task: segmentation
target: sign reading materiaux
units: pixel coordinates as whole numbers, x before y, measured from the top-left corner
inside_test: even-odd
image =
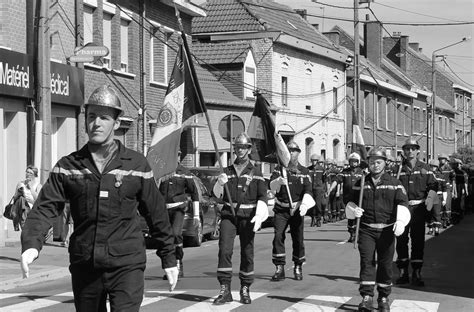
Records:
[[[108,55],[109,53],[109,49],[105,46],[100,46],[94,43],[87,43],[86,45],[78,47],[75,48],[75,55],[69,57],[69,61],[72,62],[91,62],[93,61],[95,57],[103,57]]]

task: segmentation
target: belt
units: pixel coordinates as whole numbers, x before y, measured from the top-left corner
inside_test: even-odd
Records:
[[[275,203],[281,207],[288,208],[290,207],[290,204],[289,203],[285,203],[280,201],[277,199],[275,199]],[[293,202],[293,205],[297,205],[299,202],[299,201],[297,202]]]
[[[389,224],[379,223],[362,223],[362,224],[371,228],[377,229],[381,229],[392,226],[394,223]]]
[[[185,204],[185,202],[179,202],[175,203],[166,203],[166,208],[169,209],[177,207],[181,205]]]
[[[437,193],[438,195],[442,195],[444,193],[442,191],[438,191]]]
[[[239,209],[241,208],[242,209],[251,209],[256,207],[258,205],[254,204],[240,204]],[[233,205],[231,205],[235,208],[237,207],[237,203],[233,203]],[[230,207],[231,206],[230,203],[226,202],[225,204]]]
[[[421,200],[409,200],[409,205],[412,206],[418,205],[423,203],[426,201],[423,199],[419,199]]]

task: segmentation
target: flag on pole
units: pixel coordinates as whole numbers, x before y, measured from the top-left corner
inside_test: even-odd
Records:
[[[197,79],[189,52],[185,43],[186,38],[183,32],[182,38],[182,42],[179,47],[174,67],[169,82],[165,97],[163,106],[159,109],[157,117],[157,124],[147,156],[147,158],[153,170],[154,177],[157,182],[162,177],[175,171],[177,167],[177,155],[180,143],[181,133],[184,126],[192,122],[193,116],[205,112],[205,108],[198,100],[198,88],[195,84]]]
[[[367,158],[367,152],[366,150],[364,141],[361,130],[359,126],[358,118],[358,114],[357,114],[354,106],[352,106],[352,152],[356,152],[360,155],[362,160],[365,161]]]
[[[287,167],[290,160],[290,154],[286,144],[280,134],[276,131],[274,117],[271,112],[270,105],[263,95],[257,94],[255,106],[248,128],[248,135],[252,138],[253,146],[251,155],[251,159],[266,162],[276,163],[279,161],[281,165]]]

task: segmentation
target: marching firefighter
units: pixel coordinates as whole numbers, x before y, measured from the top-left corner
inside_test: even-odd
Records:
[[[452,224],[457,224],[463,219],[464,215],[464,206],[465,202],[463,199],[469,195],[468,188],[468,176],[466,172],[462,168],[461,170],[462,162],[460,159],[454,158],[451,164],[455,175],[455,181],[454,194],[452,204],[452,213],[451,220]]]
[[[312,180],[312,186],[313,196],[316,204],[311,210],[311,222],[310,226],[312,227],[316,226],[321,228],[321,220],[324,212],[326,208],[325,199],[325,184],[324,167],[320,164],[324,164],[321,160],[321,156],[314,153],[311,157],[311,161],[312,165],[307,168],[311,171],[310,172]]]
[[[240,290],[240,303],[251,304],[250,287],[254,280],[254,240],[255,234],[260,228],[262,223],[268,218],[267,195],[267,185],[260,171],[249,160],[252,144],[250,137],[245,133],[241,133],[235,139],[233,143],[236,158],[233,164],[227,167],[219,177],[213,189],[215,195],[219,198],[223,198],[225,203],[221,211],[217,277],[221,287],[220,293],[213,303],[219,305],[233,301],[231,290],[232,268],[232,256],[235,237],[239,234],[240,244],[240,263],[239,278],[241,283]],[[230,199],[224,190],[226,183],[230,194]],[[231,207],[231,203],[235,213],[234,217]]]
[[[301,151],[297,144],[293,141],[286,144],[291,155],[290,162],[287,168],[281,168],[277,165],[270,178],[270,187],[272,192],[275,193],[274,224],[274,234],[272,256],[272,262],[276,267],[276,271],[272,277],[272,281],[280,281],[285,279],[285,272],[284,267],[286,263],[285,242],[285,232],[289,225],[293,246],[292,259],[294,263],[294,276],[295,280],[303,280],[302,266],[305,261],[304,234],[304,217],[308,209],[315,205],[315,201],[312,197],[311,181],[310,174],[308,169],[299,164],[298,157]]]
[[[347,217],[351,219],[360,218],[360,226],[358,244],[360,256],[360,281],[359,292],[363,298],[357,311],[372,311],[373,298],[375,285],[377,285],[378,297],[378,311],[390,311],[388,296],[391,292],[392,278],[392,264],[395,248],[395,237],[402,234],[410,219],[410,213],[408,209],[408,200],[405,189],[398,180],[384,171],[387,157],[385,151],[380,148],[374,148],[368,153],[369,171],[363,186],[360,178],[354,183],[349,195],[346,210]],[[363,192],[362,207],[358,207],[355,203],[359,198],[359,192]],[[377,256],[377,268],[373,263],[374,252]]]
[[[192,173],[180,163],[181,151],[178,151],[178,165],[176,171],[160,180],[159,189],[165,200],[167,211],[175,239],[177,265],[179,270],[179,278],[184,277],[183,266],[183,237],[182,232],[185,212],[188,206],[188,196],[191,198],[193,214],[193,225],[198,226],[200,221],[199,216],[199,195],[193,179]],[[162,279],[168,279],[165,274]]]
[[[65,201],[69,201],[74,230],[69,243],[70,267],[75,308],[79,312],[106,311],[108,299],[112,311],[139,311],[144,296],[144,274],[146,263],[146,253],[143,235],[139,223],[137,211],[146,219],[152,238],[158,247],[157,254],[161,257],[163,267],[167,275],[171,290],[176,286],[178,271],[176,266],[175,251],[172,232],[163,199],[155,183],[152,170],[146,158],[141,154],[127,148],[119,141],[114,139],[114,131],[120,127],[119,115],[123,112],[118,94],[109,86],[101,86],[92,92],[85,106],[85,126],[89,141],[79,150],[61,158],[52,170],[33,208],[28,216],[21,238],[22,244],[22,268],[24,277],[28,277],[28,265],[37,257],[43,243],[44,235],[50,226],[52,218],[58,215]]]
[[[444,180],[445,179],[446,183],[447,193],[446,204],[441,207],[441,211],[442,227],[446,228],[450,225],[451,221],[451,210],[452,204],[453,194],[455,187],[455,175],[454,171],[450,165],[448,161],[448,155],[443,153],[438,155],[439,165],[439,170],[443,175]]]
[[[399,277],[396,281],[396,284],[405,284],[410,282],[409,277],[408,268],[410,260],[408,247],[409,243],[409,235],[411,239],[411,265],[413,270],[411,283],[415,286],[425,286],[421,276],[421,271],[423,264],[425,232],[426,205],[425,201],[430,190],[437,192],[438,184],[435,177],[428,164],[418,160],[419,149],[420,147],[417,141],[409,137],[402,147],[405,159],[402,164],[399,180],[405,188],[407,192],[409,201],[409,208],[411,215],[411,221],[405,229],[404,233],[397,238],[396,250],[397,252],[397,266],[399,270]]]
[[[361,158],[359,154],[354,152],[350,154],[348,158],[350,168],[345,169],[337,175],[337,180],[333,182],[333,184],[338,183],[340,187],[342,187],[343,198],[344,207],[350,200],[351,192],[356,181],[360,180],[363,173],[360,167]],[[355,236],[355,219],[348,219],[347,227],[350,236],[349,237],[348,242],[353,243]]]
[[[327,163],[326,175],[327,189],[326,196],[328,200],[327,208],[328,214],[328,222],[336,222],[338,214],[337,207],[336,199],[337,191],[337,177],[338,171],[334,160],[328,158]]]
[[[435,159],[431,159],[429,163],[430,167],[434,174],[438,184],[437,198],[433,200],[431,212],[429,215],[428,226],[429,227],[428,234],[438,236],[442,224],[441,219],[441,207],[446,206],[447,194],[447,186],[446,181],[443,174],[439,169],[439,161]]]

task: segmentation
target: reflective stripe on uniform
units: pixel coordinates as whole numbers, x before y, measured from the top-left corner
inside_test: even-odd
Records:
[[[239,271],[239,274],[247,276],[254,275],[254,271],[248,272]]]
[[[185,203],[186,202],[179,202],[175,203],[166,203],[166,208],[168,209],[172,208],[177,207]]]
[[[392,286],[392,284],[377,283],[377,285],[378,287],[387,288]]]
[[[251,209],[256,207],[258,205],[254,204],[242,204],[238,207],[244,209]],[[237,207],[237,203],[231,203],[234,205],[231,205],[235,208]],[[231,206],[229,202],[228,204],[226,201],[226,205],[230,207]]]
[[[218,268],[217,271],[220,272],[232,272],[232,267],[227,267],[229,268]]]
[[[151,171],[145,172],[133,170],[127,170],[115,169],[108,172],[106,174],[116,175],[127,176],[136,176],[141,177],[145,179],[153,178],[153,172]]]
[[[228,177],[228,179],[237,178],[244,178],[249,179],[247,178],[252,178],[252,180],[260,180],[265,181],[265,179],[263,177],[255,175],[251,176],[248,174],[244,174],[240,176],[238,176],[234,174],[227,175]]]
[[[62,168],[58,166],[55,166],[51,171],[52,173],[63,174],[67,176],[80,176],[92,174],[92,172],[88,169],[87,168],[79,170],[77,169],[68,169]]]
[[[374,281],[361,281],[360,284],[363,285],[374,285],[377,283]]]
[[[419,205],[420,204],[424,203],[424,199],[419,199],[421,200],[409,200],[408,204],[411,206]]]
[[[285,257],[287,255],[284,253],[280,254],[272,254],[272,257],[275,258]]]
[[[378,229],[382,229],[393,225],[394,223],[389,224],[379,223],[365,223],[363,222],[362,224],[371,228]]]

